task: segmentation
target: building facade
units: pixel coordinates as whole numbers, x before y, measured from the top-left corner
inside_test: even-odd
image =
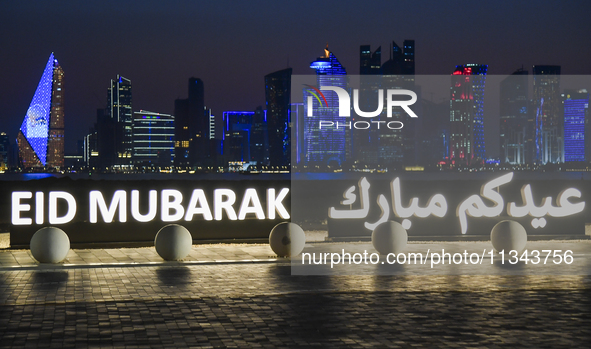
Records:
[[[19,154],[19,164],[24,168],[36,168],[43,167],[60,169],[64,167],[64,72],[52,52],[50,56],[18,134],[17,139]]]

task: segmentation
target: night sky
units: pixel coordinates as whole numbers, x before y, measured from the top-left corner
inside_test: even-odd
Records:
[[[371,43],[373,49],[382,46],[383,62],[388,58],[389,44],[393,39],[401,46],[404,39],[414,39],[416,43],[416,74],[450,74],[457,64],[472,63],[489,64],[489,74],[509,74],[521,66],[530,69],[533,64],[562,65],[562,74],[591,74],[591,2],[587,0],[575,1],[293,1],[120,1],[4,1],[0,2],[0,130],[15,139],[50,53],[54,52],[65,72],[66,153],[74,153],[76,141],[82,138],[95,121],[97,108],[105,108],[109,81],[120,74],[133,81],[133,108],[173,114],[174,99],[187,97],[187,79],[192,76],[201,78],[205,85],[205,102],[216,115],[228,110],[251,110],[264,103],[264,75],[290,66],[295,74],[313,74],[308,64],[322,54],[326,43],[350,74],[359,74],[359,45]]]

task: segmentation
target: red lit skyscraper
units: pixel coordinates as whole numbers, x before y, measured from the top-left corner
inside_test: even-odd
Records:
[[[457,66],[452,76],[450,112],[450,159],[453,164],[470,166],[485,161],[484,125],[483,120],[483,113],[485,78],[487,70],[487,65],[471,64]]]

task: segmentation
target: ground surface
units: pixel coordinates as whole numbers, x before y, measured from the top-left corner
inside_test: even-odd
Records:
[[[153,249],[70,250],[68,263],[55,266],[37,265],[27,251],[0,251],[0,348],[21,347],[229,347],[297,348],[302,347],[426,347],[488,347],[577,348],[588,347],[591,340],[591,277],[583,275],[527,275],[523,276],[481,275],[434,275],[390,276],[386,275],[292,276],[289,260],[273,258],[273,252],[265,245],[210,245],[195,247],[186,262],[161,262]]]

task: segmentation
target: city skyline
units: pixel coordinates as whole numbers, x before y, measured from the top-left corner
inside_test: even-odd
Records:
[[[294,74],[310,74],[308,64],[327,42],[345,67],[358,67],[359,45],[382,46],[384,53],[392,38],[417,40],[417,74],[448,74],[458,64],[481,62],[489,65],[489,74],[509,74],[522,65],[549,64],[562,65],[562,74],[591,74],[591,67],[585,64],[591,58],[591,48],[575,44],[584,42],[590,25],[584,15],[589,4],[581,2],[565,7],[553,1],[511,3],[503,7],[493,2],[474,4],[462,2],[381,3],[335,2],[314,3],[314,10],[303,4],[279,4],[263,1],[250,5],[233,3],[225,6],[194,2],[176,2],[169,6],[151,1],[138,5],[114,3],[84,4],[50,1],[24,5],[17,3],[6,4],[0,16],[0,27],[4,44],[11,52],[1,58],[3,65],[11,68],[2,73],[3,79],[16,82],[2,88],[0,103],[0,128],[14,140],[19,122],[13,119],[22,119],[38,79],[43,60],[51,52],[55,52],[68,74],[69,92],[66,102],[66,151],[71,152],[78,140],[83,138],[96,119],[96,109],[106,107],[104,88],[109,86],[108,80],[119,74],[134,81],[134,111],[141,109],[173,114],[174,100],[185,96],[187,77],[200,77],[206,85],[206,102],[216,115],[226,110],[252,110],[265,104],[264,75],[290,67]],[[358,15],[351,26],[350,12]],[[456,32],[463,32],[463,40],[457,40]],[[471,15],[461,17],[459,9]],[[349,74],[358,74],[355,68]]]

